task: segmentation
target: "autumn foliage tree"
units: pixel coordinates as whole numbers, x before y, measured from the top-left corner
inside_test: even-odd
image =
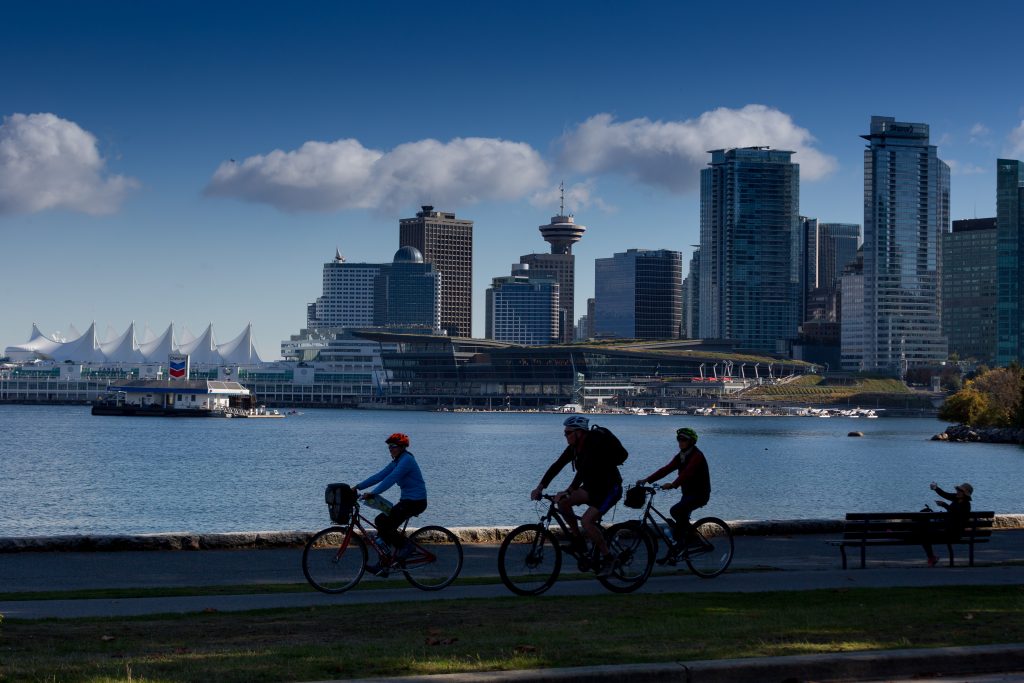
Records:
[[[1022,425],[1022,391],[1024,391],[1024,377],[1019,366],[1014,365],[1004,368],[998,368],[981,372],[972,379],[965,382],[964,388],[947,398],[939,412],[939,419],[974,426],[1014,427]]]

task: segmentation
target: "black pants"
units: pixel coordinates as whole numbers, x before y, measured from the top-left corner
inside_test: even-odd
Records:
[[[427,500],[401,500],[393,506],[390,512],[381,514],[377,516],[374,523],[377,528],[380,537],[396,549],[405,544],[405,536],[397,530],[411,517],[421,514],[427,507]]]
[[[687,543],[690,539],[692,528],[690,521],[690,516],[695,509],[702,507],[707,504],[708,499],[699,499],[689,498],[684,496],[681,500],[670,508],[670,514],[673,519],[672,529],[674,538],[677,543],[682,544]]]

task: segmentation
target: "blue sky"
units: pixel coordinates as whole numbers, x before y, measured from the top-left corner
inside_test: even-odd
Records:
[[[932,142],[952,168],[952,218],[994,216],[996,157],[1024,158],[1024,109],[1019,42],[1024,3],[909,3],[868,11],[859,3],[727,3],[715,8],[694,3],[567,3],[332,3],[60,2],[8,4],[0,34],[0,347],[25,342],[34,321],[47,333],[89,326],[121,332],[132,322],[160,333],[171,321],[198,334],[212,321],[219,341],[229,341],[250,321],[262,356],[277,358],[280,342],[305,324],[305,305],[320,293],[321,268],[338,247],[350,261],[389,262],[398,246],[398,222],[426,203],[475,221],[474,333],[482,337],[484,289],[524,254],[547,249],[536,228],[557,212],[557,185],[565,180],[569,207],[588,229],[577,253],[577,312],[593,291],[593,260],[630,248],[690,250],[699,240],[698,174],[712,148],[758,144],[793,150],[801,169],[801,213],[828,222],[862,222],[862,148],[872,114],[931,124]]]

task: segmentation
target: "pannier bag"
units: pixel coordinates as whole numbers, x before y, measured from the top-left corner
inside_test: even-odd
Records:
[[[348,524],[350,520],[351,515],[356,499],[356,493],[349,485],[342,483],[327,484],[325,492],[325,500],[328,506],[331,520],[338,524]]]
[[[624,505],[629,508],[638,509],[643,508],[646,501],[646,492],[642,487],[634,486],[627,490],[624,497]]]

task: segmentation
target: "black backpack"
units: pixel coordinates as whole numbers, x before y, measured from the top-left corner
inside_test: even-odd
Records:
[[[608,428],[596,425],[592,425],[589,438],[597,440],[597,448],[602,457],[609,463],[617,467],[622,465],[628,459],[628,452],[624,447],[619,440]]]

